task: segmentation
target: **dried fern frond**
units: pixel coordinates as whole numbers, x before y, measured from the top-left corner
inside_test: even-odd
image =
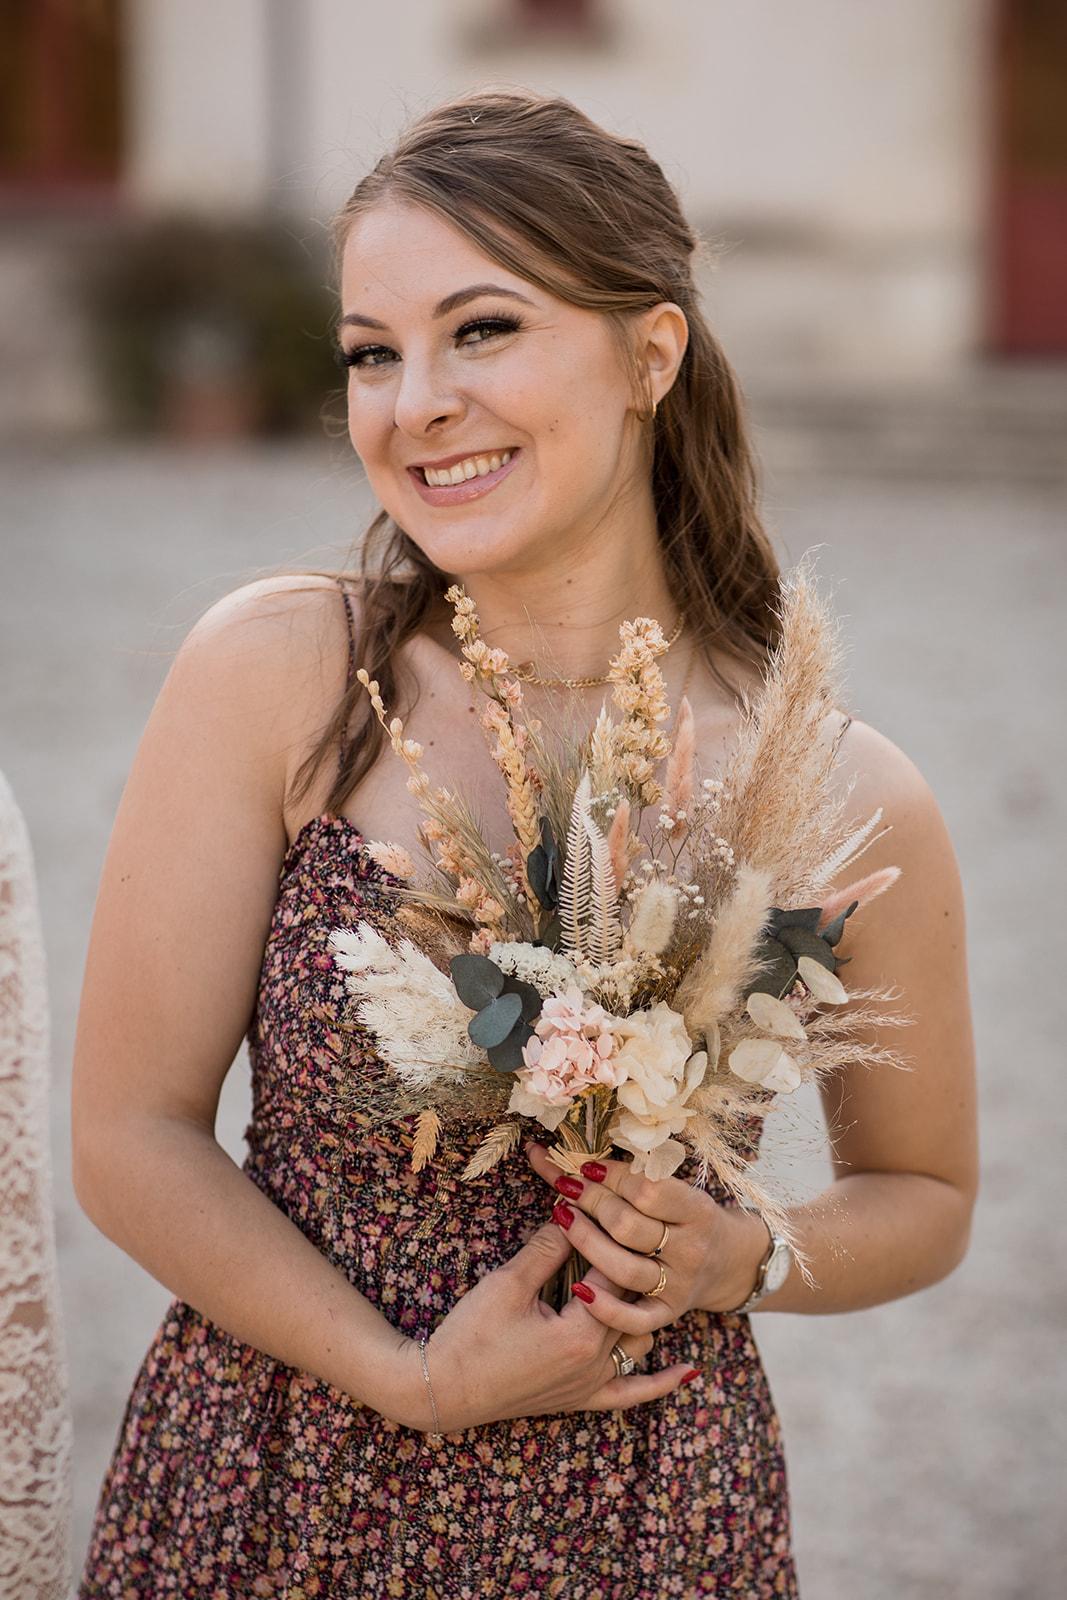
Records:
[[[591,887],[591,849],[586,823],[589,819],[591,791],[589,776],[586,770],[576,788],[566,840],[564,868],[559,897],[559,913],[561,933],[561,949],[566,953],[573,952],[582,953],[582,928],[589,915]]]
[[[590,914],[588,927],[585,931],[585,948],[590,958],[599,964],[607,964],[613,960],[622,942],[622,929],[618,911],[616,884],[608,841],[590,816],[585,817],[585,831],[589,846],[590,880]]]
[[[520,1123],[511,1121],[498,1124],[486,1134],[465,1167],[461,1176],[464,1180],[477,1178],[490,1171],[513,1150],[518,1143],[522,1132]]]
[[[411,1170],[418,1172],[431,1161],[436,1151],[441,1129],[441,1120],[437,1111],[431,1108],[421,1111],[418,1115],[411,1156]]]

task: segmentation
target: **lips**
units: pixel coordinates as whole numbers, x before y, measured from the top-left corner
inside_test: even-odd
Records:
[[[500,457],[518,447],[508,445],[483,449],[471,449],[437,460],[414,463],[415,467],[424,471],[430,469],[439,471],[451,468],[461,462],[481,458],[488,459],[494,456]]]
[[[411,467],[407,469],[410,478],[421,498],[429,505],[442,506],[455,506],[480,498],[493,491],[504,479],[510,475],[522,458],[521,448],[513,447],[511,458],[497,469],[484,476],[476,476],[456,484],[438,485],[427,485],[419,468]],[[465,460],[468,456],[456,456],[455,461]]]

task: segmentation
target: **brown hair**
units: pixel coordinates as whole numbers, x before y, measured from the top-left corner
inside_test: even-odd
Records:
[[[454,98],[421,116],[357,186],[333,221],[338,277],[347,233],[356,219],[383,200],[414,204],[435,212],[474,241],[491,258],[560,299],[606,315],[618,337],[638,396],[646,385],[628,336],[630,315],[667,300],[679,304],[689,323],[688,345],[676,378],[651,421],[652,488],[666,577],[717,679],[732,690],[711,656],[712,648],[738,660],[760,665],[777,641],[778,564],[759,517],[757,476],[737,380],[699,307],[690,260],[699,245],[662,170],[639,142],[608,133],[567,100],[514,89],[481,89]],[[427,619],[455,575],[442,573],[384,510],[374,518],[359,548],[361,623],[356,659],[378,683],[387,706],[398,711],[396,653]],[[304,798],[323,760],[346,736],[358,704],[363,715],[325,805],[335,812],[377,760],[385,739],[362,687],[353,682],[294,779],[294,798]]]

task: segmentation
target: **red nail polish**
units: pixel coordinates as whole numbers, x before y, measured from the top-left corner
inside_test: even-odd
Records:
[[[565,1202],[561,1201],[555,1205],[552,1214],[553,1220],[564,1229],[568,1229],[574,1221],[574,1212]]]
[[[568,1175],[563,1175],[555,1180],[554,1185],[560,1192],[570,1199],[578,1199],[583,1192],[584,1186],[580,1180]]]
[[[695,1378],[701,1375],[701,1369],[694,1368],[687,1372],[680,1381],[683,1384],[690,1382]]]
[[[583,1282],[577,1282],[572,1287],[572,1293],[579,1299],[588,1304],[593,1302],[595,1298],[595,1291]]]
[[[603,1182],[607,1174],[607,1168],[601,1163],[593,1159],[582,1164],[581,1169],[582,1175],[593,1182]]]

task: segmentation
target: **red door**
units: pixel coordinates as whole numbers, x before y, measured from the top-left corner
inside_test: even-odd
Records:
[[[997,11],[995,69],[995,167],[993,191],[989,339],[993,351],[1006,355],[1067,355],[1067,0],[999,0]]]
[[[111,186],[119,175],[121,160],[121,103],[120,0],[0,0],[0,199],[45,199],[58,193],[90,191]]]

